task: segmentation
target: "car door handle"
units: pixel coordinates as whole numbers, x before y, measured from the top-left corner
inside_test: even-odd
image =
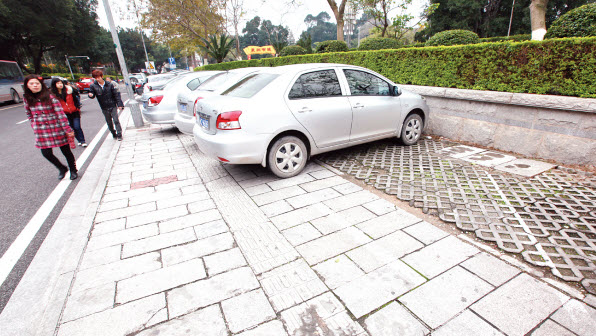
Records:
[[[363,108],[364,106],[364,105],[360,103],[357,103],[352,107],[356,109],[359,108]]]
[[[301,113],[310,112],[313,110],[309,109],[307,108],[309,107],[304,107],[296,112]]]

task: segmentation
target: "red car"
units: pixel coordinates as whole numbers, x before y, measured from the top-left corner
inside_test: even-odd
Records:
[[[94,82],[94,79],[92,78],[81,78],[80,77],[79,82],[76,83],[77,88],[82,92],[90,91],[89,90],[90,85]]]

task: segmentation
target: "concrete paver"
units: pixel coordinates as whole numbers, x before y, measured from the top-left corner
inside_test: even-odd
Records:
[[[402,306],[396,302],[392,302],[379,311],[371,314],[364,320],[364,324],[370,335],[371,336],[383,336],[406,335],[427,335],[431,332]]]
[[[275,313],[266,297],[261,289],[257,289],[257,290],[242,294],[224,301],[221,304],[222,309],[230,330],[231,332],[236,333],[259,324],[268,320],[275,318]],[[246,307],[251,307],[251,309],[246,309]]]

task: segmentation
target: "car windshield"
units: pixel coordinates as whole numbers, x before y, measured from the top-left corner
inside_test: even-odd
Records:
[[[181,81],[186,76],[177,76],[169,80],[165,83],[164,89],[170,89],[174,87],[176,83]]]
[[[235,84],[224,92],[221,94],[228,96],[244,98],[249,98],[253,96],[275,79],[280,75],[274,74],[270,74],[262,73],[260,74],[254,74],[247,77]]]
[[[226,85],[230,85],[234,83],[239,80],[242,76],[246,75],[245,73],[235,72],[225,72],[216,75],[210,78],[200,85],[197,89],[207,91],[213,91]]]
[[[148,77],[148,82],[166,81],[176,76],[172,75],[164,75],[162,76],[154,76]]]
[[[91,79],[82,79],[81,82],[86,83],[94,81]]]

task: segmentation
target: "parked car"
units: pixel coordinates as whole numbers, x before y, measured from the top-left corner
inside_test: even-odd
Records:
[[[130,74],[130,76],[132,79],[133,77],[138,79],[138,80],[141,84],[142,85],[148,82],[147,81],[148,76],[144,73],[134,73]]]
[[[269,68],[253,67],[249,68],[243,68],[217,73],[192,91],[184,91],[179,93],[177,99],[177,110],[174,118],[176,127],[183,133],[188,134],[192,134],[194,125],[196,122],[196,114],[195,107],[197,100],[203,99],[207,97],[220,94],[225,90],[245,77],[262,69],[267,69]]]
[[[75,84],[79,90],[79,91],[84,92],[89,91],[89,88],[92,83],[93,85],[94,80],[93,78],[83,77],[79,79],[79,81],[75,83]]]
[[[207,79],[218,72],[205,71],[203,72],[189,72],[173,78],[168,83],[162,90],[156,90],[152,91],[147,94],[148,99],[143,101],[142,112],[145,119],[152,123],[165,124],[174,124],[174,116],[176,112],[176,100],[178,93],[184,92],[188,92],[199,85]]]
[[[144,86],[144,93],[149,92],[155,90],[161,90],[165,86],[167,82],[179,75],[180,74],[174,73],[168,73],[166,74],[161,74],[150,76],[147,77],[147,82]]]
[[[143,86],[139,79],[135,77],[131,76],[130,77],[130,82],[134,92],[138,95],[142,95],[143,91]]]
[[[197,120],[193,130],[194,138],[202,152],[220,161],[235,164],[260,164],[270,169],[275,175],[285,178],[297,175],[303,170],[309,158],[318,154],[385,138],[398,137],[406,145],[415,144],[420,138],[429,114],[429,109],[424,98],[419,95],[403,90],[390,80],[366,68],[339,64],[296,64],[262,70],[246,77],[219,95],[197,101]]]

